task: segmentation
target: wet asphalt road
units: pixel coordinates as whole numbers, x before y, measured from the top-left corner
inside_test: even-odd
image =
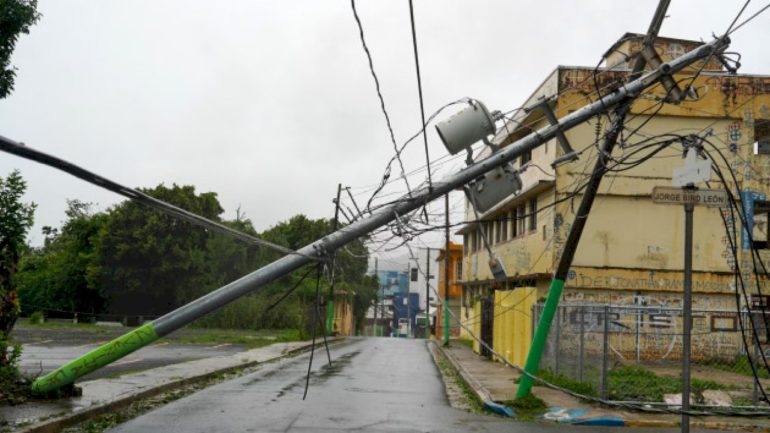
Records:
[[[618,429],[575,427],[551,424],[522,423],[495,416],[477,415],[450,408],[441,377],[427,349],[425,341],[387,338],[352,339],[349,343],[331,347],[333,365],[328,367],[324,350],[317,351],[307,399],[303,401],[302,397],[309,355],[304,355],[279,363],[267,365],[257,371],[207,389],[149,412],[109,431],[118,432],[317,432],[321,431],[362,432],[585,432],[593,431],[630,433],[639,430],[624,428]],[[659,430],[643,429],[647,433]]]

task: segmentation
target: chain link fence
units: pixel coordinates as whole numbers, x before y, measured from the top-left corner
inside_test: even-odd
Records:
[[[682,310],[678,308],[663,308],[643,306],[590,305],[562,305],[557,310],[538,374],[545,379],[579,393],[616,401],[630,401],[653,405],[681,403],[682,381]],[[759,385],[770,393],[770,377],[761,356],[763,352],[770,359],[767,328],[768,317],[758,312],[743,312],[716,310],[693,310],[691,373],[691,402],[703,406],[738,406],[767,408],[767,402],[763,400]],[[533,308],[533,324],[537,323],[544,305],[536,304]],[[753,378],[752,363],[759,375],[759,383]],[[753,332],[759,335],[760,345],[754,344]],[[744,337],[750,348],[748,355],[744,349]]]

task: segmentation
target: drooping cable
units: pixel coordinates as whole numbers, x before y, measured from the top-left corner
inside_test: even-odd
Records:
[[[376,90],[380,105],[381,110],[385,118],[391,142],[395,153],[395,157],[399,164],[401,171],[401,175],[404,180],[406,186],[409,194],[411,195],[411,188],[405,175],[405,171],[403,163],[401,159],[401,153],[397,145],[393,129],[391,124],[390,117],[386,108],[384,98],[382,94],[379,80],[375,71],[371,54],[365,40],[363,27],[356,9],[355,0],[351,0],[351,6],[359,31],[359,35],[363,49],[367,57],[369,69],[374,81]],[[388,165],[388,178],[390,168]]]
[[[305,400],[307,396],[312,368],[315,346],[317,329],[319,321],[320,320],[318,307],[320,296],[320,288],[322,273],[322,264],[318,263],[317,267],[316,286],[315,298],[314,300],[315,308],[313,308],[314,313],[312,338],[310,355],[309,360],[304,391],[302,400]]]
[[[283,293],[281,297],[270,305],[264,310],[264,314],[270,311],[282,302],[296,290],[306,278],[313,270],[313,267],[309,268],[291,288]]]
[[[55,156],[34,149],[23,144],[4,137],[0,135],[0,150],[55,168],[90,183],[118,194],[136,202],[192,224],[215,232],[229,236],[247,243],[263,246],[285,254],[297,254],[313,260],[319,260],[319,258],[307,255],[256,237],[203,217],[160,200],[138,190],[124,186]]]
[[[416,71],[420,106],[421,117],[422,133],[424,140],[424,147],[427,167],[428,185],[429,191],[432,191],[432,184],[429,153],[427,135],[425,131],[426,126],[424,104],[421,80],[420,65],[419,61],[417,39],[416,34],[414,13],[413,6],[413,1],[409,0],[409,6],[411,26]]]

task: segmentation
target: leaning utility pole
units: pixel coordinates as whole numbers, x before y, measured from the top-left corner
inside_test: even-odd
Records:
[[[33,392],[44,393],[57,389],[142,347],[241,297],[255,292],[265,285],[315,260],[330,260],[333,252],[348,243],[413,211],[461,186],[473,181],[489,171],[512,161],[556,136],[617,105],[626,102],[660,80],[665,79],[696,61],[722,51],[729,46],[729,38],[725,36],[701,46],[666,64],[661,65],[643,76],[624,85],[600,99],[564,116],[556,123],[544,127],[495,152],[485,159],[474,163],[438,182],[433,182],[432,188],[425,187],[412,192],[396,202],[371,212],[370,216],[358,220],[243,277],[201,297],[114,340],[40,378],[33,383]],[[24,147],[5,139],[0,139],[19,147]]]
[[[598,155],[589,181],[569,232],[540,317],[524,369],[527,374],[522,375],[517,390],[516,398],[523,398],[529,394],[533,383],[532,376],[537,374],[541,358],[554,316],[563,290],[564,284],[597,193],[601,181],[615,145],[622,129],[625,118],[630,109],[633,100],[630,96],[620,101],[620,105],[615,111],[615,118],[610,128],[605,135],[601,151]],[[635,79],[643,70],[645,63],[642,53],[645,49],[652,48],[668,7],[670,0],[660,0],[649,28],[644,40],[643,46],[636,60],[631,75],[631,79]],[[666,77],[670,78],[671,71]],[[663,68],[665,64],[658,69]]]
[[[449,295],[450,259],[449,210],[449,196],[448,192],[445,196],[445,248],[444,267],[444,300],[442,304],[443,310],[443,342],[444,346],[449,346]]]

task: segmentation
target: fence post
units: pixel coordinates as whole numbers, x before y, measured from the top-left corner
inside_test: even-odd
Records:
[[[585,305],[580,307],[579,342],[579,348],[578,369],[578,373],[579,381],[583,382],[584,378],[584,331]]]
[[[608,399],[609,392],[608,387],[608,375],[609,353],[609,305],[604,305],[603,324],[603,353],[601,379],[601,395],[602,399]]]
[[[640,363],[640,332],[641,322],[642,310],[637,307],[636,322],[636,334],[635,338],[636,352],[636,364],[639,365]]]
[[[759,402],[759,398],[758,394],[759,390],[759,379],[758,375],[754,377],[753,383],[752,400],[753,406],[758,406]],[[754,356],[750,358],[752,363],[757,364],[756,360],[760,357],[759,352],[760,348],[757,340],[754,345]]]
[[[555,340],[554,363],[555,363],[554,368],[555,373],[557,374],[559,373],[560,359],[560,349],[561,329],[561,325],[562,307],[557,307],[556,314],[556,329]]]

